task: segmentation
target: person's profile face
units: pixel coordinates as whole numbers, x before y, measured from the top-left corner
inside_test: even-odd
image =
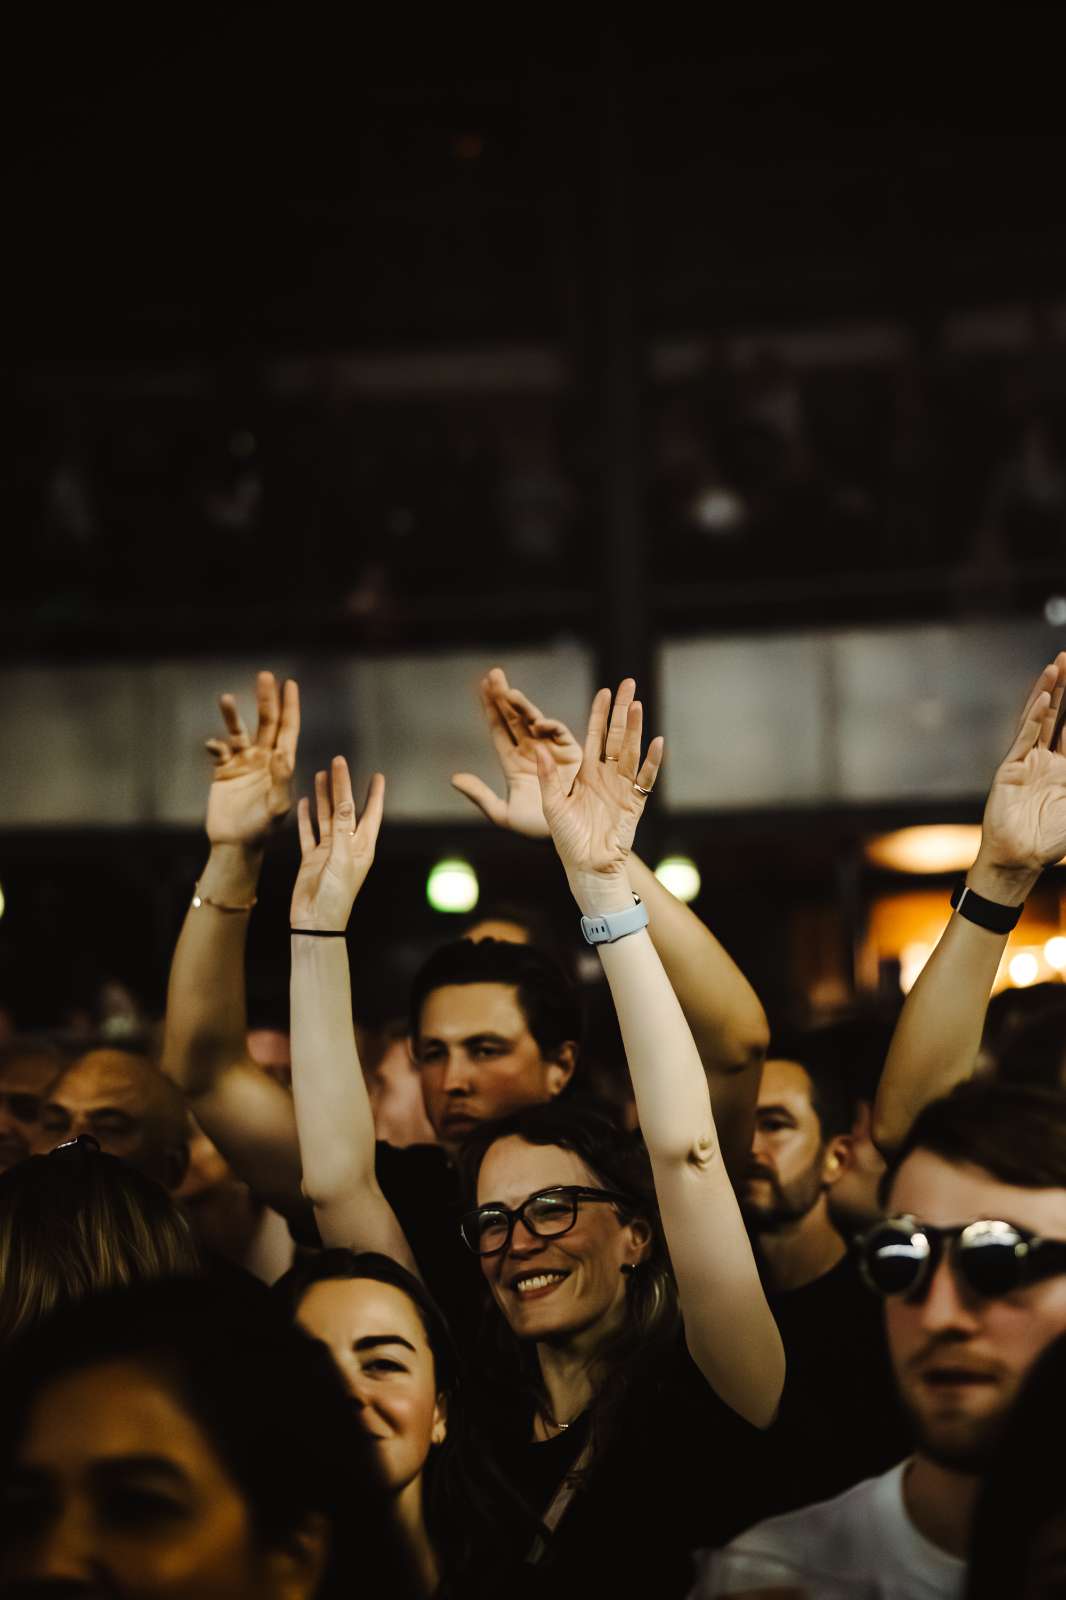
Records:
[[[458,1146],[482,1122],[494,1120],[531,1105],[547,1102],[564,1087],[572,1072],[572,1063],[546,1059],[530,1031],[514,985],[497,983],[449,985],[430,991],[421,1008],[419,1033],[411,1048],[419,1068],[427,1114],[442,1144]]]
[[[481,1258],[481,1266],[495,1300],[517,1338],[534,1340],[566,1338],[586,1340],[590,1351],[619,1327],[626,1316],[625,1267],[637,1266],[648,1251],[648,1229],[642,1222],[625,1223],[612,1204],[596,1202],[579,1206],[575,1227],[563,1234],[542,1239],[517,1222],[506,1250]],[[477,1205],[499,1202],[515,1211],[531,1195],[555,1186],[605,1187],[574,1152],[555,1146],[534,1146],[513,1135],[491,1144],[480,1166],[477,1188]]]
[[[420,1315],[410,1298],[398,1287],[366,1278],[321,1280],[310,1285],[296,1312],[299,1325],[327,1345],[356,1405],[359,1422],[373,1443],[387,1487],[396,1495],[420,1475],[433,1444],[443,1441],[447,1424],[445,1405],[437,1393],[434,1359]]]
[[[0,1171],[6,1170],[34,1152],[39,1140],[44,1102],[57,1075],[57,1064],[51,1057],[28,1052],[8,1058],[0,1072]]]
[[[756,1108],[752,1150],[740,1193],[741,1207],[755,1229],[775,1227],[807,1215],[823,1191],[823,1143],[821,1127],[811,1099],[811,1080],[801,1064],[783,1059],[770,1059],[764,1065]]]
[[[254,1538],[249,1507],[202,1429],[159,1377],[130,1361],[116,1361],[61,1376],[47,1385],[33,1403],[2,1492],[3,1535],[0,1574],[7,1583],[71,1585],[71,1591],[126,1600],[260,1600],[298,1593],[282,1590]]]
[[[1048,1344],[1066,1330],[1066,1273],[992,1299],[979,1296],[957,1277],[947,1259],[942,1259],[920,1299],[891,1298],[885,1301],[886,1332],[901,1397],[915,1427],[920,1448],[933,1459],[967,1470],[979,1470],[1032,1364]],[[957,1227],[979,1219],[1004,1220],[1041,1235],[1066,1240],[1066,1189],[1026,1189],[1004,1183],[978,1167],[950,1163],[929,1151],[917,1149],[901,1164],[888,1197],[888,1215],[908,1214],[934,1226]]]

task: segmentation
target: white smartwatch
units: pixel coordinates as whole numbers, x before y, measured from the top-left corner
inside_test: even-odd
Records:
[[[626,910],[594,917],[582,916],[580,924],[582,934],[589,945],[612,943],[647,926],[649,921],[647,909],[640,897],[634,894],[634,905]]]

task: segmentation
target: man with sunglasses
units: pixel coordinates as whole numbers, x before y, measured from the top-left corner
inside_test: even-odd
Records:
[[[14,1041],[0,1052],[0,1171],[5,1171],[32,1153],[39,1137],[43,1106],[50,1089],[61,1071],[61,1062],[46,1046],[38,1043]]]
[[[772,1584],[799,1588],[847,1578],[886,1600],[950,1600],[962,1592],[971,1518],[983,1471],[1025,1376],[1041,1352],[1066,1329],[1066,1094],[1027,1087],[969,1082],[924,1109],[889,1166],[883,1191],[887,1215],[855,1243],[865,1281],[883,1298],[886,1331],[900,1395],[914,1432],[915,1453],[887,1473],[859,1484],[835,1499],[759,1524],[705,1564],[693,1596],[746,1595]]]

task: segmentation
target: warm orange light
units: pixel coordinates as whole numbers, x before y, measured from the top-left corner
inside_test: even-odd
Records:
[[[911,874],[933,874],[966,870],[973,862],[980,844],[981,830],[978,825],[941,824],[909,827],[871,838],[865,846],[866,857],[871,863],[894,871]]]
[[[1027,987],[1035,983],[1039,975],[1039,962],[1036,956],[1026,949],[1020,952],[1012,957],[1008,965],[1008,971],[1011,984],[1016,987]]]

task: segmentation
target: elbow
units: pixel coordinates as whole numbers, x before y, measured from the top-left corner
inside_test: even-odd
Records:
[[[301,1193],[303,1198],[316,1212],[362,1201],[370,1202],[381,1197],[374,1177],[364,1171],[349,1167],[316,1174],[304,1173],[301,1183]]]

